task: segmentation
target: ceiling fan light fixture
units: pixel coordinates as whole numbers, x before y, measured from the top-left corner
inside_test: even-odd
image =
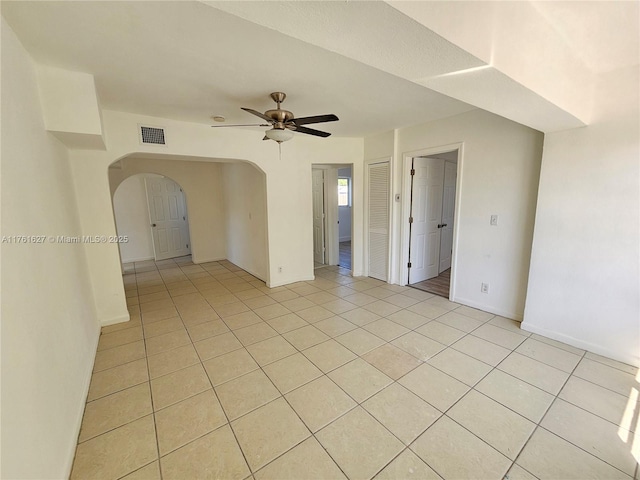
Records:
[[[265,132],[266,137],[279,143],[287,141],[293,138],[294,134],[292,131],[285,129],[270,129]]]

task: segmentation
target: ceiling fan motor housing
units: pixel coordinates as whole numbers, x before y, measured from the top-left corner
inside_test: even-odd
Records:
[[[284,123],[289,120],[294,118],[293,113],[289,111],[281,109],[273,109],[265,112],[265,115],[275,121],[276,123],[273,127],[280,128],[284,128]]]

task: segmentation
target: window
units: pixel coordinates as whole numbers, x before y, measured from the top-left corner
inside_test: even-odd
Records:
[[[338,206],[351,206],[351,179],[347,177],[339,177],[338,180]]]

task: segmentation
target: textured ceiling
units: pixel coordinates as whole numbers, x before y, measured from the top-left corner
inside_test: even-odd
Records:
[[[227,116],[227,123],[252,123],[257,119],[239,108],[248,107],[261,111],[275,107],[268,94],[273,91],[284,91],[288,96],[283,106],[298,116],[334,113],[340,118],[339,122],[322,125],[322,129],[341,136],[361,136],[449,116],[471,110],[471,106],[344,56],[293,38],[198,2],[2,2],[3,15],[36,61],[43,64],[93,74],[103,108],[211,124],[210,115]]]
[[[298,116],[335,113],[341,121],[322,125],[322,129],[341,136],[362,136],[459,114],[478,107],[545,132],[583,126],[588,120],[594,75],[638,63],[638,2],[528,1],[515,2],[293,1],[76,1],[5,1],[0,2],[3,16],[38,63],[93,74],[103,108],[210,124],[212,115],[224,115],[230,123],[253,123],[255,117],[240,110],[241,106],[263,111],[274,107],[268,93],[282,90],[289,96],[283,106]]]

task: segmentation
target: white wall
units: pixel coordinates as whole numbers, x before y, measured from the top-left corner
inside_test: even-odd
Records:
[[[403,170],[403,160],[423,150],[462,144],[462,157],[457,210],[458,244],[453,246],[457,253],[457,265],[455,269],[454,301],[519,320],[523,317],[527,283],[543,135],[539,132],[481,110],[477,110],[435,122],[396,130],[393,167],[393,193],[402,193],[403,202],[393,202],[392,282],[405,285],[408,237],[400,234],[406,227],[404,219],[408,219],[408,204],[409,186]],[[364,140],[367,157],[378,158],[389,154],[393,132]],[[490,227],[489,222],[491,214],[499,214],[500,222],[499,227]],[[482,294],[479,287],[482,282],[490,282],[490,294]]]
[[[267,215],[266,193],[265,186],[266,181],[264,173],[248,163],[238,163],[222,163],[226,227],[227,237],[227,259],[260,279],[266,280],[268,272]]]
[[[224,200],[222,184],[222,165],[218,163],[129,157],[121,160],[122,169],[113,168],[109,169],[110,184],[113,192],[119,186],[124,179],[132,175],[144,173],[151,173],[166,176],[180,185],[185,196],[188,214],[192,257],[194,262],[199,263],[225,259],[227,251]],[[149,224],[148,210],[145,191],[142,185],[146,212],[145,226]],[[153,245],[150,253],[153,258]]]
[[[100,107],[95,87],[93,75],[79,72],[73,72],[57,68],[40,65],[37,67],[40,96],[46,128],[69,148],[89,148],[104,149],[104,144]]]
[[[339,242],[347,241],[351,240],[352,229],[351,231],[352,206],[339,206],[338,209],[339,231]],[[347,178],[351,179],[351,168],[342,168],[338,170],[338,177]]]
[[[595,93],[593,123],[585,128],[546,135],[545,141],[528,292],[523,328],[635,365],[640,364],[640,163],[638,67],[614,71],[600,77]]]
[[[271,287],[313,278],[312,232],[311,165],[331,159],[333,164],[354,164],[354,201],[362,202],[362,171],[363,139],[337,138],[320,139],[297,135],[294,139],[282,145],[282,156],[274,142],[263,142],[257,132],[239,129],[213,129],[205,125],[104,110],[103,115],[105,135],[108,140],[107,151],[74,150],[69,153],[78,197],[82,231],[94,235],[114,235],[115,231],[107,172],[109,164],[132,154],[156,164],[161,159],[172,158],[176,173],[167,175],[182,185],[185,190],[192,223],[192,244],[195,249],[193,229],[194,221],[187,184],[176,175],[191,168],[180,164],[187,160],[207,163],[241,160],[249,161],[265,172],[266,180],[268,234],[268,274],[266,280]],[[117,244],[95,244],[86,249],[99,318],[105,324],[125,320],[127,314],[121,275]],[[167,146],[140,145],[136,126],[145,123],[165,127]],[[354,231],[362,232],[362,211],[355,210],[354,215]],[[362,255],[354,255],[354,275],[362,274]],[[360,232],[352,240],[354,252],[361,252],[363,238]],[[158,171],[145,169],[146,172],[164,174]],[[221,222],[225,221],[221,210]],[[226,245],[222,252],[226,255]]]
[[[128,236],[128,242],[120,243],[120,253],[122,263],[126,263],[151,259],[155,259],[152,234],[149,225],[149,214],[145,183],[146,175],[134,175],[123,181],[118,187],[113,196],[113,206],[118,236]]]
[[[47,239],[44,244],[2,244],[2,295],[2,478],[67,478],[70,472],[99,334],[99,325],[96,317],[83,244],[51,244]],[[45,130],[39,99],[35,66],[7,24],[2,19],[2,179],[2,235],[57,235],[76,236],[81,232],[72,177],[65,148]]]
[[[454,252],[457,260],[454,283],[455,301],[521,321],[524,311],[543,138],[541,133],[487,112],[477,110],[426,125],[399,129],[397,135],[398,149],[404,158],[417,150],[462,142],[462,158],[459,167],[456,218],[458,244],[454,233]],[[396,163],[396,182],[403,182],[402,165]],[[499,226],[490,226],[489,221],[492,214],[499,214]],[[482,282],[490,283],[490,294],[481,293],[480,288]],[[400,250],[406,255],[406,246],[404,241]],[[407,263],[403,256],[400,267]],[[400,216],[408,218],[408,210]]]
[[[364,160],[372,160],[392,157],[394,153],[395,140],[394,131],[387,132],[384,132],[379,134],[366,137],[364,147]]]

